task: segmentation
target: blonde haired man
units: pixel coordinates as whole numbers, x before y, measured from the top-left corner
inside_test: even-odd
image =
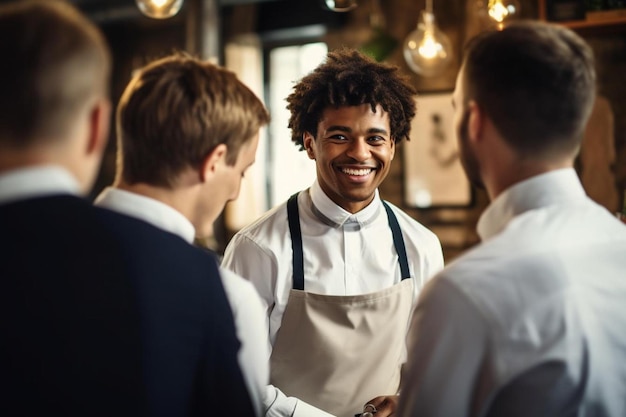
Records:
[[[128,85],[118,105],[117,114],[119,165],[114,186],[107,189],[97,198],[96,204],[145,221],[184,240],[191,247],[195,237],[206,237],[211,234],[213,224],[227,202],[238,196],[242,177],[255,160],[260,130],[269,120],[269,115],[262,103],[233,73],[219,66],[182,54],[176,54],[155,61],[142,68]],[[258,415],[261,411],[261,398],[268,380],[268,349],[265,343],[265,316],[259,297],[251,284],[229,271],[221,270],[220,275],[234,314],[238,337],[242,344],[239,361]]]

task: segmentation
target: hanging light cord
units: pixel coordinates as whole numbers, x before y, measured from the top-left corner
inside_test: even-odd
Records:
[[[430,13],[431,14],[433,14],[433,0],[426,0],[426,11]]]

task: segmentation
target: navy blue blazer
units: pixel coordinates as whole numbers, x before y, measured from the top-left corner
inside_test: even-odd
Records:
[[[221,282],[216,258],[178,237],[139,220],[93,206],[88,201],[72,196],[53,196],[0,205],[0,416],[190,416],[213,415],[252,416],[254,412],[237,360],[239,346],[231,310]]]

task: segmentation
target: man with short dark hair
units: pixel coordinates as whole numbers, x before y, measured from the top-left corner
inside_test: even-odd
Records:
[[[512,24],[501,31],[484,32],[469,43],[454,91],[455,120],[462,162],[468,177],[475,185],[484,187],[492,201],[479,219],[478,232],[483,242],[453,262],[432,280],[421,296],[410,328],[408,357],[398,410],[402,417],[497,416],[574,416],[617,417],[626,415],[626,283],[626,228],[609,212],[587,197],[573,166],[596,95],[596,78],[592,49],[583,39],[567,28],[535,21]]]

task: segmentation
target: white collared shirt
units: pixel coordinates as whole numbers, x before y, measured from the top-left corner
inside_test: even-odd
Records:
[[[75,178],[65,169],[59,166],[49,165],[43,166],[35,166],[16,169],[0,174],[0,204],[4,204],[30,198],[62,194],[77,195],[80,193],[79,185]]]
[[[233,311],[237,335],[242,345],[238,357],[240,365],[258,415],[261,415],[261,404],[269,378],[269,347],[266,342],[267,321],[261,301],[253,286],[243,278],[224,268],[220,268],[220,273],[225,291]],[[108,187],[95,199],[95,204],[145,221],[159,228],[180,236],[192,245],[195,235],[195,229],[187,218],[169,205],[148,197],[116,188]]]
[[[441,417],[454,415],[470,417],[484,415],[495,395],[512,380],[528,382],[542,394],[529,399],[521,393],[507,404],[512,409],[525,410],[527,415],[544,415],[534,411],[546,406],[541,397],[554,403],[582,401],[576,416],[626,416],[626,227],[607,210],[587,198],[574,169],[562,169],[536,176],[513,186],[497,197],[481,216],[478,228],[482,243],[454,261],[428,285],[420,297],[408,337],[409,351],[399,411],[401,416]],[[550,367],[546,363],[563,367],[570,387],[555,393]],[[535,371],[528,381],[522,375],[531,369]]]
[[[353,295],[374,292],[393,286],[401,281],[401,274],[386,213],[377,191],[373,202],[359,212],[352,214],[339,207],[323,193],[316,180],[310,189],[299,194],[298,200],[304,252],[304,273],[305,291],[329,295]],[[292,249],[287,218],[286,202],[267,212],[259,219],[237,233],[231,240],[225,251],[222,265],[253,282],[264,302],[269,319],[269,335],[272,346],[279,328],[292,285]],[[415,283],[416,296],[427,280],[443,268],[443,257],[441,245],[436,235],[396,207],[390,204],[398,220],[405,242],[411,276]],[[325,415],[319,410],[309,409],[306,404],[293,398],[288,398],[275,387],[269,387],[266,399],[267,416]]]

